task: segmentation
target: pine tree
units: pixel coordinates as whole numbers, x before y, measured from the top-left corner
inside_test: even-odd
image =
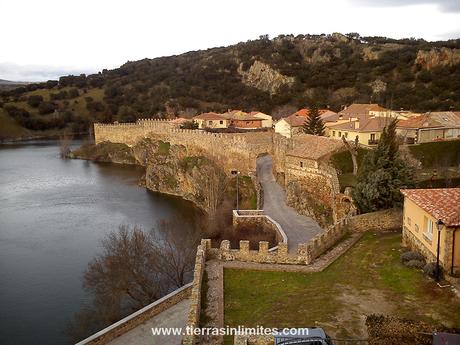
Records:
[[[379,142],[375,150],[369,151],[364,158],[361,168],[358,174],[357,184],[353,191],[353,198],[360,211],[364,213],[400,206],[403,200],[403,198],[400,192],[400,188],[413,186],[413,171],[399,155],[399,148],[396,136],[396,120],[394,120],[384,128]]]
[[[325,136],[325,129],[324,124],[319,114],[318,108],[314,105],[309,108],[309,115],[305,122],[303,126],[303,129],[304,133],[321,136]]]

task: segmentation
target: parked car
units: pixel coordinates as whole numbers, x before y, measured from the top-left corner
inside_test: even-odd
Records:
[[[333,345],[332,341],[322,328],[312,327],[314,328],[293,328],[280,330],[275,336],[275,345]]]

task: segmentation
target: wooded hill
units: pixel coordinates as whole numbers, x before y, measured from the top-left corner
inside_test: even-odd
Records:
[[[417,111],[460,109],[460,40],[429,42],[419,39],[392,39],[384,37],[361,37],[355,33],[344,35],[282,35],[270,40],[267,36],[227,47],[220,47],[173,56],[129,62],[114,70],[104,70],[99,74],[61,77],[58,81],[27,85],[0,93],[0,120],[3,128],[0,132],[0,137],[17,136],[25,128],[29,130],[54,131],[67,128],[73,131],[85,131],[93,121],[110,122],[114,121],[127,122],[140,117],[167,117],[175,114],[190,116],[203,111],[223,111],[229,109],[258,110],[279,116],[288,114],[296,109],[313,103],[336,110],[353,102],[373,102],[395,109],[402,108]]]

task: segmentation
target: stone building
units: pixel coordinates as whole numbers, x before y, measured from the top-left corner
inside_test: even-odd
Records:
[[[338,219],[342,218],[342,207],[337,205],[341,202],[340,193],[340,188],[336,170],[328,164],[330,156],[344,147],[342,142],[324,137],[302,134],[295,137],[290,144],[291,146],[286,150],[284,164],[284,182],[286,189],[286,196],[288,204],[293,207],[300,213],[314,218],[322,227],[327,226],[333,223]]]
[[[214,113],[215,112],[210,112],[208,113],[203,113],[194,117],[193,120],[197,122],[198,124],[198,128],[202,129],[207,128],[226,128],[229,126],[230,122],[229,120],[225,118],[220,114]]]
[[[254,117],[262,119],[262,127],[267,128],[272,128],[273,126],[273,121],[272,116],[269,115],[258,111],[254,111],[249,114],[250,115]]]
[[[360,145],[367,146],[372,146],[377,145],[384,127],[389,123],[390,119],[385,117],[361,117],[354,119],[351,118],[347,121],[341,121],[336,124],[332,123],[327,125],[326,133],[328,137],[341,140],[342,137],[353,142],[357,136]]]
[[[280,119],[275,125],[275,132],[280,134],[285,137],[290,138],[294,135],[298,134],[303,132],[303,127],[309,115],[309,109],[303,108],[294,113],[287,117]],[[332,115],[333,117],[335,113],[327,109],[319,109],[318,111],[323,120],[328,119]]]
[[[412,117],[406,120],[399,121],[397,127],[397,133],[403,138],[405,143],[413,144],[436,141],[459,139],[460,137],[460,112],[447,111],[449,112],[434,112],[423,114],[419,116]]]
[[[444,270],[451,274],[460,273],[460,230],[460,188],[445,188],[443,189],[405,189],[401,191],[404,196],[403,225],[403,245],[404,245],[422,254],[426,258],[427,262],[432,262],[436,261],[438,241],[438,231],[437,223],[440,222],[442,226],[440,233],[439,252],[440,263]]]

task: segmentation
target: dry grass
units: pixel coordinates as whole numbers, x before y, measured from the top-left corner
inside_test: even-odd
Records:
[[[365,318],[367,314],[378,313],[424,321],[434,325],[442,324],[448,327],[460,327],[460,300],[448,289],[441,289],[432,281],[423,276],[422,272],[402,266],[398,260],[402,251],[400,234],[377,234],[369,233],[348,252],[323,272],[313,273],[273,272],[226,269],[224,273],[225,299],[225,324],[231,326],[243,325],[248,326],[262,325],[268,327],[302,327],[319,325],[324,328],[332,335],[339,337],[361,337],[366,335]]]

